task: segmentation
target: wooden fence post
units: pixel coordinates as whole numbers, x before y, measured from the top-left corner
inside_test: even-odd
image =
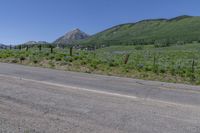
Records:
[[[53,46],[51,46],[51,53],[53,53]]]
[[[27,52],[29,50],[29,46],[27,44],[26,49]]]
[[[43,50],[42,49],[42,46],[41,45],[37,46],[39,47],[39,51]]]
[[[193,83],[195,80],[195,74],[194,76],[195,72],[195,60],[193,58],[192,63],[191,73],[192,71],[191,79]]]
[[[70,47],[70,56],[73,56],[73,47]]]
[[[124,64],[127,64],[130,56],[130,54],[126,54],[124,62]]]

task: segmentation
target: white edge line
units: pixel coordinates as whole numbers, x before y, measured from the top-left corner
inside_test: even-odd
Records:
[[[124,94],[114,93],[103,91],[96,90],[84,88],[82,87],[77,87],[66,85],[54,83],[52,83],[45,81],[40,81],[31,79],[27,79],[15,76],[11,76],[2,74],[0,74],[0,77],[14,78],[20,80],[18,79],[22,80],[32,82],[44,84],[49,85],[65,88],[69,88],[75,90],[85,91],[93,93],[108,95],[113,96],[125,98],[134,99],[141,99],[145,101],[148,101],[160,103],[171,105],[178,106],[187,107],[191,107],[200,108],[197,106],[193,105],[189,105],[176,103],[164,101],[151,99],[152,98],[141,98],[134,96],[126,95]]]
[[[104,91],[100,91],[91,89],[87,89],[82,87],[78,87],[66,85],[54,83],[52,83],[44,81],[40,81],[29,79],[23,79],[21,80],[27,81],[31,81],[36,83],[40,83],[44,84],[49,85],[60,87],[73,89],[74,90],[78,90],[90,92],[95,93],[101,94],[114,96],[128,98],[135,99],[138,97],[126,95],[115,93],[108,92]]]
[[[109,92],[96,90],[84,88],[82,87],[78,87],[66,85],[54,83],[49,82],[45,81],[41,81],[30,79],[20,78],[22,77],[11,76],[0,74],[0,78],[1,77],[13,78],[22,80],[32,82],[44,84],[54,86],[65,88],[69,88],[71,89],[85,91],[95,93],[101,94],[114,96],[128,98],[132,99],[136,99],[138,97],[133,96],[125,95],[117,93],[113,93]]]

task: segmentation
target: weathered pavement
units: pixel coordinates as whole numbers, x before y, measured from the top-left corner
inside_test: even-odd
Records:
[[[17,65],[0,63],[0,132],[4,133],[11,132],[36,132],[59,133],[68,132],[77,133],[126,133],[181,133],[200,133],[200,87],[178,84],[173,84],[124,78],[112,77],[70,72],[65,72],[53,70],[29,67]]]

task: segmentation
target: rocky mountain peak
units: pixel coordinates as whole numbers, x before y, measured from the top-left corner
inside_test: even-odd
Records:
[[[67,33],[63,36],[59,38],[55,41],[54,40],[54,44],[63,44],[67,45],[79,40],[85,39],[89,37],[89,35],[77,28],[77,29],[71,31]]]

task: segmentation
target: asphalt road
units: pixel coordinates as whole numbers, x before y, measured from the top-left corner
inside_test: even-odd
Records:
[[[67,72],[40,68],[36,68],[17,65],[0,63],[0,133],[35,133],[107,133],[200,133],[200,87],[180,84],[174,84],[150,81],[95,75],[81,73]]]

